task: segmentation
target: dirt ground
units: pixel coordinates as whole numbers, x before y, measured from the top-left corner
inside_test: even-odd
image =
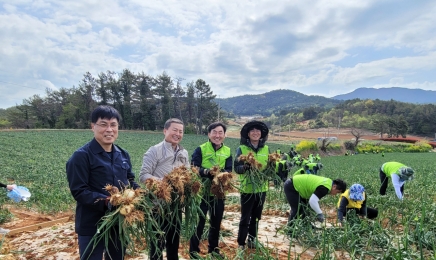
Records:
[[[0,259],[13,260],[44,259],[49,260],[79,260],[77,240],[77,236],[74,230],[74,217],[72,212],[67,212],[54,216],[50,216],[41,214],[12,206],[7,207],[14,216],[13,220],[1,226],[10,230],[10,233],[5,236],[0,235],[0,241],[3,241],[1,246]],[[316,250],[304,249],[297,243],[289,240],[289,238],[279,231],[287,221],[288,212],[279,212],[272,210],[264,210],[262,219],[259,223],[259,234],[258,239],[263,245],[271,249],[271,254],[280,259],[288,259],[288,252],[292,256],[291,259],[296,259],[296,255],[302,260],[312,259],[316,253]],[[240,206],[234,204],[226,207],[224,218],[221,231],[223,235],[223,239],[220,243],[221,252],[232,260],[236,255],[238,246],[236,240],[240,215]],[[188,254],[189,242],[184,241],[180,244],[179,251],[180,259],[189,259]],[[125,258],[131,260],[149,259],[145,253],[141,253],[133,256],[129,255]],[[202,241],[201,250],[201,255],[206,256],[207,250],[207,241]],[[251,259],[250,255],[255,253],[255,249],[245,249],[245,259]],[[332,211],[327,214],[329,221],[335,222],[335,212]],[[44,227],[44,223],[51,223],[58,221],[60,222]],[[337,252],[337,257],[343,254],[341,252]],[[228,195],[235,196],[239,196],[238,193]],[[341,257],[337,259],[347,259]]]
[[[79,259],[78,255],[77,236],[74,231],[74,217],[73,212],[66,212],[53,216],[45,215],[26,209],[21,209],[14,206],[8,206],[14,217],[10,222],[3,224],[2,228],[10,229],[10,233],[6,236],[0,235],[0,242],[1,246],[0,259],[13,260],[18,259],[22,260],[33,259],[60,260]],[[271,212],[265,211],[259,227],[259,240],[273,251],[279,259],[287,259],[288,251],[293,256],[300,255],[298,259],[312,259],[316,250],[305,250],[293,242],[290,249],[290,242],[288,238],[275,232],[287,221],[287,212]],[[355,137],[350,133],[350,129],[319,129],[304,131],[292,131],[277,133],[269,137],[269,141],[299,141],[303,139],[315,140],[319,137],[335,137],[339,140],[350,140]],[[227,234],[221,242],[220,247],[225,255],[232,259],[235,255],[237,247],[236,241],[239,218],[239,207],[226,207],[226,215],[222,225]],[[231,122],[226,136],[239,138],[240,126],[245,122]],[[181,244],[179,249],[182,259],[188,259],[187,251],[189,245],[186,241]],[[367,140],[380,138],[379,136],[366,131],[361,137]],[[129,256],[125,259],[140,260],[148,257],[144,254],[134,256]],[[331,223],[335,218],[335,212],[329,212]],[[206,240],[202,248],[203,255],[207,252]],[[247,250],[246,255],[249,260],[249,254],[255,253],[251,250]],[[336,259],[347,259],[347,257],[337,255]]]

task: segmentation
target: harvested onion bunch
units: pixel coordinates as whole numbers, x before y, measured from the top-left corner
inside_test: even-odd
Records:
[[[144,230],[143,226],[157,226],[157,222],[151,217],[152,209],[151,205],[146,200],[144,195],[147,191],[140,189],[133,190],[131,187],[126,187],[120,190],[115,186],[108,184],[103,189],[109,192],[110,196],[109,201],[111,207],[102,218],[98,224],[97,232],[93,237],[88,247],[94,247],[103,239],[106,249],[112,240],[111,236],[114,232],[118,233],[122,248],[130,248],[133,252],[135,249],[133,240],[141,241],[143,237],[140,230]]]
[[[226,172],[221,172],[214,176],[214,177],[211,185],[210,192],[215,195],[218,199],[224,199],[226,195],[226,192],[233,190],[234,186],[232,180],[233,176],[232,173]]]
[[[201,198],[200,193],[202,186],[201,182],[198,176],[198,170],[195,168],[188,168],[184,166],[179,167],[174,169],[161,180],[153,179],[148,179],[146,182],[146,186],[149,196],[148,196],[153,202],[153,210],[158,213],[162,221],[164,220],[175,225],[178,221],[183,231],[181,233],[182,237],[189,239],[194,234],[198,220],[199,215],[201,212],[199,206]],[[159,232],[150,232],[147,234],[148,240],[153,243],[158,240]],[[184,212],[185,217],[182,219],[179,218],[179,214],[180,210]],[[161,223],[158,224],[159,228]]]
[[[240,155],[238,158],[239,161],[244,162],[245,165],[249,165],[249,168],[244,175],[246,179],[246,185],[250,185],[254,191],[261,189],[266,182],[277,180],[280,180],[280,177],[276,173],[275,167],[276,163],[282,159],[278,153],[269,154],[267,164],[264,168],[260,162],[256,160],[253,153],[251,151],[246,155]]]

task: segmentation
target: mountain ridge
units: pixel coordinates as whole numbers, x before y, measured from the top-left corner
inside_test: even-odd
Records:
[[[359,88],[349,93],[337,95],[333,97],[329,98],[317,95],[306,95],[293,90],[283,89],[274,90],[261,94],[248,94],[227,98],[216,98],[215,101],[219,105],[221,109],[231,114],[243,116],[258,114],[264,116],[269,116],[274,113],[283,113],[283,111],[293,111],[311,107],[331,108],[344,101],[358,98],[363,100],[364,99],[394,100],[403,102],[419,104],[436,103],[436,91],[428,90],[403,88],[399,87],[394,87],[390,88],[382,88],[378,89],[372,88]]]
[[[436,91],[419,89],[413,89],[397,87],[392,87],[390,88],[378,88],[380,89],[372,88],[359,88],[349,93],[339,95],[332,97],[332,99],[341,100],[348,100],[357,98],[362,99],[366,99],[393,100],[403,102],[420,104],[435,103],[436,101]]]

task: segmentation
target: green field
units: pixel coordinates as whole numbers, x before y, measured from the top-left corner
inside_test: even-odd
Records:
[[[7,178],[11,177],[15,179],[18,185],[22,185],[28,187],[32,193],[32,200],[24,204],[28,207],[31,207],[39,211],[49,213],[73,209],[75,204],[68,188],[65,170],[65,164],[74,151],[93,138],[93,132],[89,130],[70,131],[44,130],[36,131],[6,131],[0,132],[0,143],[3,147],[0,152],[0,182],[5,183]],[[116,143],[128,151],[131,157],[133,169],[138,179],[143,155],[149,147],[163,140],[163,134],[150,132],[128,132],[120,131],[118,139]],[[207,140],[207,136],[185,135],[181,143],[191,154],[196,147]],[[235,151],[239,143],[238,139],[226,138],[225,143]],[[271,149],[277,149],[279,145],[271,143]],[[6,200],[6,196],[1,196],[0,200],[3,204]]]
[[[332,178],[343,178],[349,185],[358,182],[365,186],[368,196],[368,206],[378,208],[380,216],[373,222],[363,221],[357,225],[349,225],[344,228],[335,228],[325,229],[321,232],[305,231],[300,230],[295,232],[298,242],[308,247],[317,247],[321,252],[317,259],[331,259],[330,254],[336,250],[345,251],[354,258],[362,257],[386,259],[435,259],[436,231],[436,157],[434,153],[387,153],[384,158],[379,154],[363,154],[352,156],[334,156],[322,158],[324,168],[320,174]],[[92,131],[38,131],[0,131],[0,181],[5,182],[8,177],[14,178],[17,184],[28,187],[32,194],[31,201],[18,204],[21,206],[31,208],[44,213],[52,213],[73,210],[75,203],[68,189],[65,170],[65,163],[74,151],[94,137]],[[380,166],[387,161],[399,161],[415,169],[417,178],[405,185],[405,198],[402,203],[396,197],[391,183],[388,188],[387,196],[378,196],[378,190],[380,185],[378,174]],[[163,140],[163,133],[120,131],[117,144],[129,151],[136,176],[138,176],[144,152],[151,146]],[[182,144],[190,154],[199,145],[207,140],[207,136],[185,135]],[[281,195],[271,191],[266,207],[283,210],[289,208]],[[335,217],[334,206],[339,198],[328,196],[320,201],[324,210],[330,210],[329,217]],[[225,142],[234,152],[238,144],[239,140],[227,138]],[[279,147],[284,151],[288,151],[288,146],[269,143],[271,151]],[[0,196],[0,204],[13,203],[5,196]],[[240,203],[236,200],[229,199],[228,203]]]

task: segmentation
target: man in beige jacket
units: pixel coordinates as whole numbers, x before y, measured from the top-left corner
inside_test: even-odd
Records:
[[[149,148],[145,154],[144,154],[142,166],[140,173],[140,181],[144,183],[148,178],[161,179],[166,175],[170,173],[173,169],[183,165],[190,167],[188,152],[179,144],[183,137],[184,125],[182,121],[176,118],[171,118],[166,121],[163,132],[164,134],[164,140],[161,142]],[[178,251],[180,236],[180,226],[173,223],[166,223],[166,221],[162,220],[161,230],[165,231],[165,236],[162,237],[157,248],[154,244],[150,245],[150,260],[156,260],[163,259],[162,254],[163,248],[166,247],[167,259],[170,260],[178,260]],[[180,220],[182,216],[181,208],[179,212]],[[161,217],[157,215],[156,218]]]

